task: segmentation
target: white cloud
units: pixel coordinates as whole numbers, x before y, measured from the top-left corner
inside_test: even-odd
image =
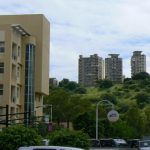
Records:
[[[78,76],[78,57],[81,53],[84,56],[88,56],[92,54],[96,53],[103,57],[103,58],[107,57],[109,53],[116,53],[120,54],[120,57],[124,58],[123,61],[124,66],[123,71],[126,76],[130,76],[130,58],[134,50],[140,50],[147,55],[147,71],[150,72],[150,26],[149,28],[150,20],[150,1],[148,0],[140,1],[142,0],[46,0],[29,0],[25,3],[24,0],[5,0],[0,6],[0,14],[12,14],[35,13],[43,13],[48,19],[51,23],[51,43],[50,68],[50,76],[56,77],[60,80],[63,78],[68,78],[71,80],[77,80]]]

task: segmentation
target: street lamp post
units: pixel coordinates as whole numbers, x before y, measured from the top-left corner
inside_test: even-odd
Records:
[[[52,110],[52,103],[50,106],[51,107],[51,111],[50,115],[51,117],[50,116],[51,120],[51,124],[52,122],[52,115],[53,117]]]
[[[40,107],[44,108],[48,107],[52,108],[50,110],[51,113],[50,114],[50,120],[52,124],[52,120],[53,114],[52,115],[53,109],[52,104],[48,104],[50,105],[45,105],[34,107],[36,108],[40,108]]]
[[[107,102],[107,105],[110,105],[113,111],[114,107],[114,104],[107,100],[101,100],[103,101],[99,101],[96,105],[96,140],[98,140],[98,106],[101,104],[105,103],[105,106]]]

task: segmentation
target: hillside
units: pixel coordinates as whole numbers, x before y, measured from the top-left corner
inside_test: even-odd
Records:
[[[114,138],[118,137],[123,138],[121,137],[128,138],[139,138],[146,135],[150,135],[150,91],[150,77],[148,73],[141,73],[131,79],[129,78],[125,79],[122,84],[115,84],[110,81],[103,80],[99,81],[96,87],[85,88],[81,86],[74,82],[70,81],[67,79],[62,80],[60,85],[56,88],[51,88],[49,96],[45,98],[45,104],[53,104],[53,121],[57,122],[66,121],[71,121],[75,130],[81,130],[89,134],[91,138],[95,138],[95,115],[96,105],[99,101],[104,100],[108,100],[114,104],[115,108],[119,113],[119,120],[113,123],[108,121],[107,116],[107,112],[111,109],[102,105],[99,109],[99,137],[114,137]],[[46,113],[50,113],[48,109]]]
[[[149,80],[145,79],[147,80],[131,80],[127,81],[122,84],[114,84],[112,87],[108,88],[96,88],[98,87],[87,88],[87,92],[84,96],[84,97],[92,100],[96,100],[107,99],[111,101],[111,98],[115,100],[116,101],[116,105],[122,107],[120,106],[127,105],[129,106],[134,105],[138,105],[139,108],[141,108],[145,107],[145,105],[150,103],[150,80],[148,79]]]

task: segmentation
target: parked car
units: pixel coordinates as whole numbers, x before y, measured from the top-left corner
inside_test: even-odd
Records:
[[[80,148],[70,147],[56,146],[30,146],[26,147],[21,147],[17,150],[84,150]]]
[[[47,139],[43,139],[42,141],[42,145],[47,146],[49,145],[49,140]]]
[[[91,146],[91,147],[95,148],[99,148],[100,146],[100,141],[96,139],[89,139]]]
[[[127,142],[129,147],[132,148],[138,148],[139,146],[139,139],[128,139]]]
[[[123,139],[100,139],[100,143],[101,147],[110,148],[127,148],[128,146],[127,142]]]
[[[140,140],[139,143],[139,148],[137,149],[142,150],[150,150],[150,140]]]

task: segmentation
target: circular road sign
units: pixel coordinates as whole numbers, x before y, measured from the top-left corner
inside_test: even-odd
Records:
[[[116,122],[119,118],[119,114],[116,110],[112,110],[108,112],[107,117],[110,122]]]

